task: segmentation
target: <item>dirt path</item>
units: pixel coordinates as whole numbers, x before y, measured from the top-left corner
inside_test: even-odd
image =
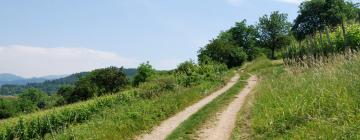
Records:
[[[235,100],[230,103],[226,109],[217,116],[216,121],[211,123],[210,125],[206,125],[207,127],[202,128],[199,132],[199,139],[204,140],[226,140],[230,139],[233,128],[234,129],[236,121],[237,115],[245,101],[247,95],[253,90],[256,85],[258,80],[256,76],[252,76],[248,79],[248,83],[244,89],[237,95]]]
[[[153,129],[151,133],[147,134],[144,135],[136,139],[141,140],[162,140],[166,138],[172,131],[176,129],[177,126],[187,119],[193,114],[195,113],[204,106],[223,93],[229,89],[237,82],[239,78],[239,74],[236,74],[225,86],[206,97],[198,102],[188,107],[184,110],[178,113],[172,117],[164,121],[158,126]]]

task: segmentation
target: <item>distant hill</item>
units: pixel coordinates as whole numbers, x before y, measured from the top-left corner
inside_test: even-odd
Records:
[[[0,81],[3,82],[10,81],[19,80],[23,80],[25,79],[21,77],[13,74],[6,73],[2,73],[1,75],[0,73]]]
[[[82,77],[89,73],[90,72],[80,72],[82,73],[78,73],[74,74],[61,78],[53,80],[47,80],[44,78],[40,78],[45,80],[42,82],[34,82],[22,84],[5,84],[1,86],[0,91],[0,95],[15,95],[19,94],[23,91],[30,88],[35,88],[40,89],[50,95],[56,93],[60,87],[68,85],[72,85]],[[124,69],[125,74],[131,79],[133,78],[137,71],[136,69]],[[32,80],[36,80],[35,78]]]
[[[7,84],[14,85],[25,85],[29,83],[41,83],[47,80],[52,80],[62,78],[67,76],[65,75],[53,75],[41,77],[29,78],[25,78],[12,74],[6,73],[2,73],[4,74],[0,74],[0,86]]]

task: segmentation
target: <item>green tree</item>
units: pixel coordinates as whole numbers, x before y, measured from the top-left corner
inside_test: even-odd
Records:
[[[156,71],[155,70],[149,63],[150,62],[148,62],[140,64],[138,68],[137,67],[137,72],[134,78],[133,85],[137,86],[141,83],[147,81],[148,78],[154,75]]]
[[[249,27],[246,23],[246,20],[242,20],[244,21],[238,22],[236,23],[235,27],[233,27],[228,31],[231,35],[232,39],[235,43],[238,46],[244,49],[248,57],[247,59],[249,60],[253,60],[258,54],[259,51],[258,50],[256,47],[256,42],[258,35],[258,33],[256,27],[251,25]],[[229,43],[231,41],[230,39]]]
[[[75,102],[79,100],[79,99],[74,97],[74,87],[68,86],[64,86],[62,87],[58,90],[57,95],[59,95],[63,98],[61,98],[57,101],[56,105],[64,105],[66,104]]]
[[[200,63],[202,63],[205,61],[209,61],[209,57],[213,61],[226,64],[228,68],[236,67],[237,66],[241,66],[243,62],[245,62],[247,58],[247,55],[245,51],[241,48],[237,46],[236,46],[234,42],[230,42],[221,38],[219,38],[213,40],[203,48],[200,49],[198,53],[198,58]]]
[[[258,27],[259,33],[259,38],[262,46],[270,49],[272,53],[271,54],[271,58],[275,60],[275,51],[284,47],[290,44],[289,33],[290,28],[291,24],[287,21],[287,14],[280,13],[277,11],[273,12],[272,12],[270,16],[266,15],[265,15],[259,19]]]
[[[92,71],[88,78],[89,78],[90,82],[90,85],[93,84],[98,87],[99,91],[99,94],[105,94],[111,92],[117,92],[126,87],[129,83],[129,81],[125,73],[124,72],[124,68],[111,67],[107,67],[109,68],[99,69]]]
[[[336,27],[336,26],[340,25],[342,30],[343,35],[346,45],[346,29],[345,24],[347,20],[351,20],[356,19],[358,13],[359,8],[357,8],[357,4],[355,4],[349,1],[341,0],[325,0],[324,10],[326,10],[324,13],[325,19],[327,20],[327,24],[332,27]]]
[[[306,1],[302,3],[299,7],[299,11],[298,12],[299,14],[295,20],[291,30],[295,38],[300,42],[306,38],[306,36],[310,35],[315,40],[315,37],[317,31],[319,31],[320,39],[322,46],[323,44],[322,34],[323,30],[326,30],[328,42],[331,46],[331,43],[328,31],[326,27],[327,25],[327,21],[325,15],[326,13],[324,8],[325,2],[325,0],[312,0],[310,1]],[[314,41],[313,40],[313,45],[315,45],[315,41]]]

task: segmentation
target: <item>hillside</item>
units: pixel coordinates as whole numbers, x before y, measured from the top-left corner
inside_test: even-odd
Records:
[[[63,75],[52,75],[40,77],[30,78],[24,78],[13,74],[3,73],[4,74],[0,74],[0,86],[5,85],[25,85],[29,83],[41,83],[47,81],[45,80],[50,80],[59,79],[67,76]]]
[[[41,90],[45,92],[50,95],[51,95],[57,92],[60,87],[67,85],[72,85],[80,78],[86,75],[89,72],[80,72],[82,73],[78,73],[67,76],[63,78],[52,80],[46,80],[45,78],[39,79],[37,80],[41,80],[39,82],[27,83],[26,85],[8,84],[2,85],[0,89],[0,95],[15,95],[19,94],[23,91],[30,88],[36,88]],[[136,69],[124,69],[124,71],[129,78],[132,78],[136,73]],[[42,80],[45,82],[40,82]],[[36,80],[35,78],[33,81]],[[32,81],[31,78],[30,81]],[[27,80],[22,80],[25,81]]]
[[[17,80],[21,80],[25,79],[19,76],[7,73],[2,73],[1,75],[0,73],[0,78],[1,80],[0,81],[2,82],[11,81]]]

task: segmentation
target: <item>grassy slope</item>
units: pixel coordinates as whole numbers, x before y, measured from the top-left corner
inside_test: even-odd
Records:
[[[65,130],[58,133],[54,133],[51,135],[47,135],[46,139],[73,139],[71,138],[80,139],[132,139],[136,136],[146,131],[150,131],[152,127],[158,125],[163,120],[180,111],[186,107],[203,98],[223,84],[223,83],[219,81],[217,82],[204,82],[193,88],[184,89],[174,92],[165,93],[164,95],[154,99],[148,100],[137,100],[125,105],[124,104],[118,105],[116,104],[110,108],[108,108],[99,113],[95,114],[89,121],[78,125],[74,125]],[[234,73],[229,73],[225,79],[229,79]]]
[[[212,119],[216,114],[218,112],[228,105],[241,90],[245,85],[247,83],[243,81],[246,81],[249,77],[250,76],[246,73],[240,73],[240,80],[231,88],[226,92],[218,97],[198,111],[198,112],[194,114],[188,119],[182,123],[175,129],[173,133],[168,136],[167,139],[192,139],[196,136],[195,132],[208,121]]]
[[[360,55],[358,54],[348,60],[340,56],[335,57],[330,63],[314,68],[291,67],[286,69],[282,66],[278,66],[264,69],[255,72],[261,73],[261,82],[254,96],[255,100],[250,113],[251,118],[250,120],[251,136],[247,138],[260,139],[268,138],[274,139],[359,139],[360,137],[360,80]],[[234,130],[233,139],[238,138],[243,132],[239,129],[243,129],[240,125],[244,123],[244,115],[239,115],[238,127]],[[259,60],[263,65],[266,60]]]

